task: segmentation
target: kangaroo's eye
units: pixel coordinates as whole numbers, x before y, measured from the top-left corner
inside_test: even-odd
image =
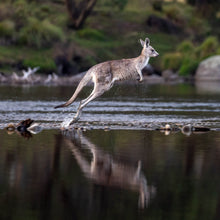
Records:
[[[151,49],[151,52],[154,52],[154,49]]]

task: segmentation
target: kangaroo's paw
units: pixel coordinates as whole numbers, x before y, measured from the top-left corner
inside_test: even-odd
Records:
[[[143,78],[141,78],[137,81],[140,83],[143,82]]]
[[[139,83],[143,81],[143,77],[140,77],[140,76],[136,79]]]

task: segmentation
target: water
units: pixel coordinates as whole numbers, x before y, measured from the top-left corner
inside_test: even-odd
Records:
[[[140,85],[124,85],[116,87],[102,97],[86,107],[81,119],[75,127],[84,127],[88,130],[73,129],[62,131],[58,129],[64,118],[69,116],[76,107],[76,105],[61,111],[52,107],[62,102],[72,95],[73,87],[0,87],[0,208],[0,219],[137,219],[220,219],[220,135],[219,131],[220,123],[220,93],[188,85],[153,85],[149,86],[142,84]],[[16,123],[27,118],[31,118],[40,123],[43,129],[40,133],[23,136],[16,132],[8,132],[3,128],[10,122]],[[183,125],[189,123],[197,125],[211,127],[211,131],[203,133],[199,132],[184,134],[180,132],[164,133],[153,129],[167,123]],[[87,89],[80,97],[87,95],[91,88]]]
[[[187,85],[169,85],[165,86],[155,85],[148,86],[144,84],[138,85],[121,85],[115,87],[100,98],[90,103],[84,110],[80,121],[76,126],[85,126],[91,128],[101,128],[109,126],[113,129],[139,129],[149,127],[149,125],[156,125],[169,123],[186,124],[186,123],[201,124],[204,126],[220,127],[220,93],[214,93],[201,90],[193,86]],[[8,122],[17,122],[22,119],[31,118],[41,123],[46,128],[59,128],[62,122],[66,119],[73,118],[79,104],[79,100],[74,104],[67,108],[59,109],[54,109],[54,106],[60,104],[69,99],[74,90],[74,87],[10,87],[5,86],[0,88],[0,95],[1,99],[0,106],[0,127],[2,128],[6,126]],[[92,88],[88,88],[81,94],[80,99],[87,97]]]

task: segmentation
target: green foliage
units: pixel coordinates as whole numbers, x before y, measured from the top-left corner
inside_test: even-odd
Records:
[[[87,69],[92,66],[96,64],[97,63],[94,57],[95,56],[87,55],[86,55],[83,60],[83,64],[82,68],[86,67]]]
[[[3,19],[8,19],[12,16],[14,12],[10,4],[8,3],[2,3],[1,1],[0,6],[0,21],[5,20]]]
[[[170,5],[170,6],[165,8],[164,11],[167,17],[170,19],[179,22],[177,21],[182,21],[184,18],[183,14],[182,16],[182,12],[181,8],[176,5]]]
[[[181,3],[169,3],[164,5],[163,10],[165,16],[180,26],[184,32],[188,33],[192,35],[204,35],[210,32],[210,25],[207,21],[207,20],[200,16],[199,15],[195,8],[190,5],[185,4]]]
[[[203,59],[208,57],[209,56],[214,55],[220,53],[220,50],[218,40],[216,37],[211,36],[206,38],[200,46],[196,47],[192,42],[188,40],[183,42],[178,45],[176,51],[178,52],[169,53],[171,54],[165,54],[163,58],[163,67],[167,69],[172,69],[178,72],[180,75],[185,76],[195,73],[196,68]]]
[[[183,76],[187,76],[191,74],[191,75],[194,74],[199,63],[200,62],[192,57],[187,57],[189,58],[185,58],[182,63],[178,71],[179,73],[179,75]]]
[[[117,8],[122,11],[124,9],[128,2],[128,0],[105,0],[100,3],[104,6],[112,9],[112,7]]]
[[[63,41],[64,39],[64,35],[61,29],[58,27],[54,25],[49,21],[46,19],[42,21],[39,20],[31,16],[28,20],[28,24],[21,29],[19,33],[19,39],[20,43],[25,43],[29,45],[29,46],[33,46],[39,48],[46,46],[50,46],[53,42],[58,41]]]
[[[24,60],[22,64],[26,67],[30,67],[35,68],[33,67],[39,66],[41,71],[46,72],[51,71],[49,72],[57,70],[56,69],[56,65],[53,59],[52,58],[43,56],[43,54],[40,56],[33,56],[32,58],[28,58],[24,59]]]
[[[0,37],[12,37],[15,31],[15,25],[13,21],[9,20],[4,20],[0,22]]]
[[[193,16],[193,14],[188,21],[187,23],[191,33],[194,33],[198,35],[204,35],[209,33],[210,31],[210,26],[206,20],[201,18],[202,17],[197,16]]]
[[[115,6],[119,8],[119,10],[123,10],[125,7],[128,1],[129,0],[112,0],[112,3],[115,5],[117,5]]]
[[[156,11],[162,12],[163,8],[163,2],[160,0],[155,0],[157,1],[153,1],[152,4],[153,9]]]
[[[50,6],[45,4],[43,5],[42,5],[39,7],[35,7],[33,8],[34,12],[34,16],[40,19],[44,19],[48,18],[48,17],[52,12],[53,14],[53,12]]]
[[[191,41],[187,40],[185,41],[184,41],[178,45],[177,50],[178,52],[186,54],[194,53],[194,47]]]
[[[211,36],[207,38],[206,38],[204,42],[198,47],[196,51],[200,59],[202,59],[206,58],[211,55],[216,54],[217,50],[219,45],[218,40],[216,37],[212,36]]]
[[[49,72],[54,71],[56,70],[56,66],[52,55],[52,50],[48,49],[40,49],[36,50],[35,48],[22,47],[8,46],[0,46],[0,51],[1,51],[0,55],[0,59],[2,63],[4,63],[8,64],[12,66],[17,65],[17,64],[22,62],[22,64],[26,67],[34,67],[39,66],[43,72]]]
[[[162,63],[163,68],[168,69],[178,70],[181,64],[182,58],[182,57],[181,53],[177,52],[175,53],[168,53],[163,56]]]
[[[77,36],[81,38],[88,39],[86,40],[100,41],[104,41],[106,40],[106,36],[100,31],[95,29],[89,28],[85,28],[83,29],[82,29],[78,31],[77,32]]]
[[[166,68],[170,68],[183,74],[188,71],[190,74],[193,70],[195,65],[204,58],[213,54],[220,54],[219,44],[216,38],[207,38],[199,47],[197,40],[205,37],[211,34],[218,36],[219,12],[215,11],[214,16],[216,25],[215,29],[212,23],[200,16],[196,8],[190,5],[176,1],[171,2],[159,0],[148,1],[140,0],[106,0],[98,1],[94,11],[88,19],[83,29],[74,31],[68,28],[68,15],[65,5],[63,1],[45,0],[5,0],[0,2],[0,36],[2,45],[6,43],[13,47],[14,53],[12,51],[9,56],[4,56],[4,53],[0,52],[0,62],[12,64],[24,61],[25,65],[34,66],[38,66],[33,57],[26,57],[23,50],[23,57],[16,48],[24,48],[38,51],[45,47],[46,49],[55,48],[58,44],[62,50],[72,44],[77,45],[74,51],[78,54],[82,49],[87,52],[79,54],[85,58],[80,62],[76,62],[80,69],[86,62],[86,68],[98,62],[113,59],[127,58],[137,56],[141,49],[140,44],[136,42],[141,38],[149,37],[153,46],[159,52],[160,56],[155,59],[151,59],[151,63],[159,69]],[[145,22],[149,14],[155,14],[162,18],[168,18],[183,30],[183,35],[168,34],[148,28]],[[56,55],[54,49],[48,56],[53,60]],[[48,69],[55,64],[48,62]],[[43,60],[36,58],[42,66]],[[190,40],[180,42],[183,38],[187,40],[187,36]],[[71,60],[73,56],[71,54],[67,57]],[[42,52],[41,56],[46,57]],[[81,0],[76,1],[78,4]],[[8,43],[5,39],[9,39]]]
[[[14,17],[16,18],[19,23],[22,22],[26,21],[27,17],[29,17],[31,12],[32,12],[31,7],[30,9],[30,4],[27,3],[26,0],[17,0],[13,5],[15,9],[15,13]]]

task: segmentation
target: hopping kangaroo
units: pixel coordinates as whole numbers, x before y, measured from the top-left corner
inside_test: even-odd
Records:
[[[64,104],[56,106],[55,108],[65,107],[68,106],[73,102],[74,102],[79,93],[86,84],[91,80],[92,80],[94,84],[94,88],[91,94],[85,99],[81,101],[76,114],[70,124],[76,122],[79,118],[83,108],[91,101],[96,98],[100,96],[105,92],[109,90],[113,85],[115,81],[124,80],[133,78],[137,78],[139,76],[138,80],[143,81],[142,70],[148,64],[150,57],[155,57],[159,55],[151,45],[150,47],[150,41],[147,37],[144,41],[140,39],[140,42],[143,48],[141,53],[138,57],[134,58],[118,60],[108,61],[98,64],[90,68],[80,82],[74,93],[70,99]]]

